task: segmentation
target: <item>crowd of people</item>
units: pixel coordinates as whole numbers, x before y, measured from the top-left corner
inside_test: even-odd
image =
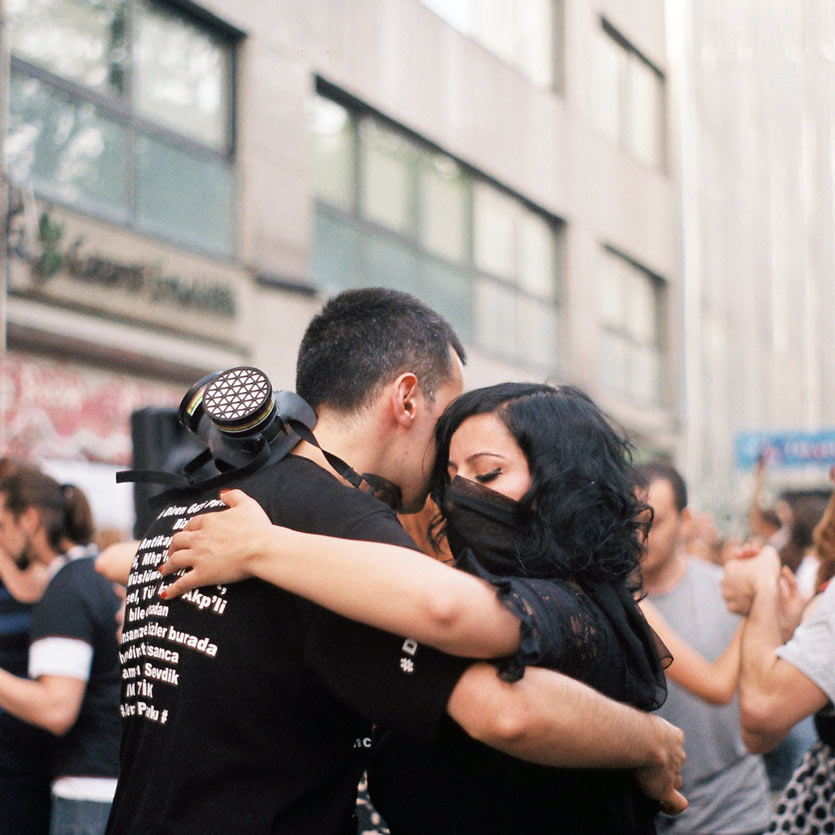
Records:
[[[462,393],[465,351],[451,327],[431,309],[407,294],[368,288],[333,297],[308,326],[298,354],[296,390],[316,412],[315,438],[301,439],[290,455],[216,484],[174,494],[141,541],[96,552],[91,514],[83,493],[22,462],[3,462],[0,490],[0,832],[86,835],[172,832],[442,835],[530,833],[806,833],[835,831],[834,670],[835,498],[813,511],[764,508],[761,467],[745,546],[723,542],[708,518],[690,513],[685,480],[667,461],[632,466],[630,444],[585,393],[571,386],[508,382]],[[334,460],[363,475],[348,484]],[[386,485],[389,504],[364,487]],[[770,763],[760,755],[777,748],[786,756]]]

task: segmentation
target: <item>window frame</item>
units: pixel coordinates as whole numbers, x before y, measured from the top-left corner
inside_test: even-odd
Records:
[[[345,109],[349,115],[352,140],[352,192],[349,211],[314,194],[315,207],[329,218],[349,220],[362,236],[384,237],[412,250],[421,259],[427,259],[445,268],[452,268],[468,279],[469,321],[465,338],[473,342],[486,357],[512,363],[526,363],[532,367],[551,374],[558,370],[561,338],[559,327],[555,336],[557,355],[548,367],[538,363],[531,365],[530,358],[524,351],[502,351],[499,343],[486,344],[478,338],[476,295],[476,287],[481,281],[509,290],[515,299],[523,298],[552,309],[559,320],[564,294],[565,240],[565,220],[551,214],[449,152],[389,118],[321,78],[317,78],[314,94]],[[482,183],[512,199],[516,205],[544,220],[553,232],[553,292],[551,298],[535,294],[518,283],[518,273],[511,279],[479,267],[475,260],[475,183]],[[373,120],[417,147],[419,155],[410,172],[410,188],[413,204],[409,209],[413,224],[408,232],[402,232],[364,215],[361,190],[363,186],[363,166],[360,124],[363,119]],[[423,154],[440,154],[453,160],[466,178],[464,217],[466,221],[463,260],[454,260],[424,245],[420,225],[422,198],[419,180]],[[514,306],[514,345],[517,340],[518,324]]]
[[[610,38],[624,52],[627,62],[638,62],[655,76],[662,86],[657,116],[658,146],[657,159],[650,161],[637,156],[631,147],[629,138],[635,116],[631,107],[632,101],[632,88],[628,70],[631,64],[626,64],[627,71],[626,78],[618,76],[616,92],[618,113],[617,118],[617,134],[616,141],[619,148],[642,164],[647,165],[666,173],[669,167],[669,157],[667,77],[664,71],[610,22],[604,15],[600,15],[599,22],[603,36]]]
[[[138,7],[141,3],[177,14],[224,42],[229,57],[228,96],[228,114],[225,127],[227,139],[222,150],[140,115],[136,110],[132,95],[133,79],[130,69],[125,73],[125,86],[120,95],[104,93],[80,83],[56,74],[15,54],[12,46],[9,65],[11,74],[33,79],[76,103],[91,105],[125,130],[127,154],[127,201],[125,221],[97,208],[84,200],[70,201],[35,187],[33,191],[51,204],[93,219],[102,220],[192,252],[226,262],[234,262],[238,248],[237,203],[235,196],[235,168],[237,125],[238,47],[245,33],[188,0],[123,0],[128,9],[127,53],[133,55],[133,26]],[[216,161],[228,170],[232,187],[232,216],[228,253],[202,247],[178,236],[151,229],[139,221],[136,176],[138,165],[136,153],[137,138],[143,134],[189,154]]]
[[[551,25],[548,46],[550,53],[550,82],[543,83],[535,79],[524,64],[514,57],[509,57],[498,52],[487,43],[481,33],[472,31],[471,27],[462,28],[450,17],[437,10],[435,3],[421,1],[422,5],[431,13],[446,23],[462,36],[472,41],[507,66],[524,77],[526,81],[541,89],[547,90],[558,95],[564,95],[565,71],[565,0],[546,0],[551,10]]]
[[[616,323],[606,320],[598,307],[598,325],[603,333],[615,339],[630,349],[650,350],[656,356],[658,363],[657,390],[654,397],[647,399],[639,395],[636,399],[644,405],[663,407],[667,405],[669,397],[668,387],[669,381],[668,332],[666,326],[668,298],[668,282],[661,276],[647,268],[620,250],[606,243],[600,248],[606,260],[617,259],[629,268],[632,273],[637,273],[647,280],[650,286],[654,303],[652,310],[656,337],[653,342],[642,341],[636,338],[633,332],[621,322]],[[625,383],[616,387],[607,382],[603,383],[606,389],[616,394],[622,395],[628,392],[634,397],[634,391],[630,389],[628,379]]]

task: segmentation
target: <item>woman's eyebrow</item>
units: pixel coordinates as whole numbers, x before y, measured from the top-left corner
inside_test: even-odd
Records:
[[[464,458],[464,463],[471,463],[481,457],[488,457],[497,459],[506,460],[506,457],[502,453],[485,450],[483,451],[476,452]],[[448,458],[447,467],[448,469],[453,468],[457,470],[460,466],[454,461]]]
[[[481,457],[489,457],[493,458],[504,459],[505,457],[502,453],[486,450],[484,451],[480,451],[472,454],[466,458],[466,461],[470,462]]]

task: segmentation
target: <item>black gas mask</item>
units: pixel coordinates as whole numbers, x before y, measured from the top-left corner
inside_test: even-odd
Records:
[[[317,419],[315,413],[303,398],[290,391],[274,391],[266,373],[251,367],[236,367],[223,372],[216,372],[206,376],[193,385],[180,403],[177,416],[181,424],[205,444],[213,463],[220,472],[238,471],[242,468],[258,469],[271,460],[280,460],[298,443],[300,436],[291,428],[291,423],[312,431]]]
[[[290,390],[274,392],[267,375],[257,368],[242,366],[207,375],[193,385],[182,400],[178,410],[178,421],[207,447],[183,467],[180,474],[135,470],[117,473],[117,482],[148,482],[168,485],[169,489],[150,500],[152,507],[159,508],[173,500],[177,493],[218,489],[269,464],[282,460],[302,439],[321,449],[313,433],[317,418],[314,411],[304,399]],[[322,449],[323,455],[336,472],[355,487],[370,492],[396,510],[400,507],[400,491],[397,486],[374,474],[359,474],[337,456]]]

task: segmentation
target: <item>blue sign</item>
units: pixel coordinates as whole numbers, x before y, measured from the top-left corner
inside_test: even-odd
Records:
[[[752,468],[763,454],[768,454],[768,468],[777,467],[789,468],[816,465],[835,465],[835,429],[830,430],[783,432],[761,432],[739,433],[734,440],[736,467],[745,470]]]

